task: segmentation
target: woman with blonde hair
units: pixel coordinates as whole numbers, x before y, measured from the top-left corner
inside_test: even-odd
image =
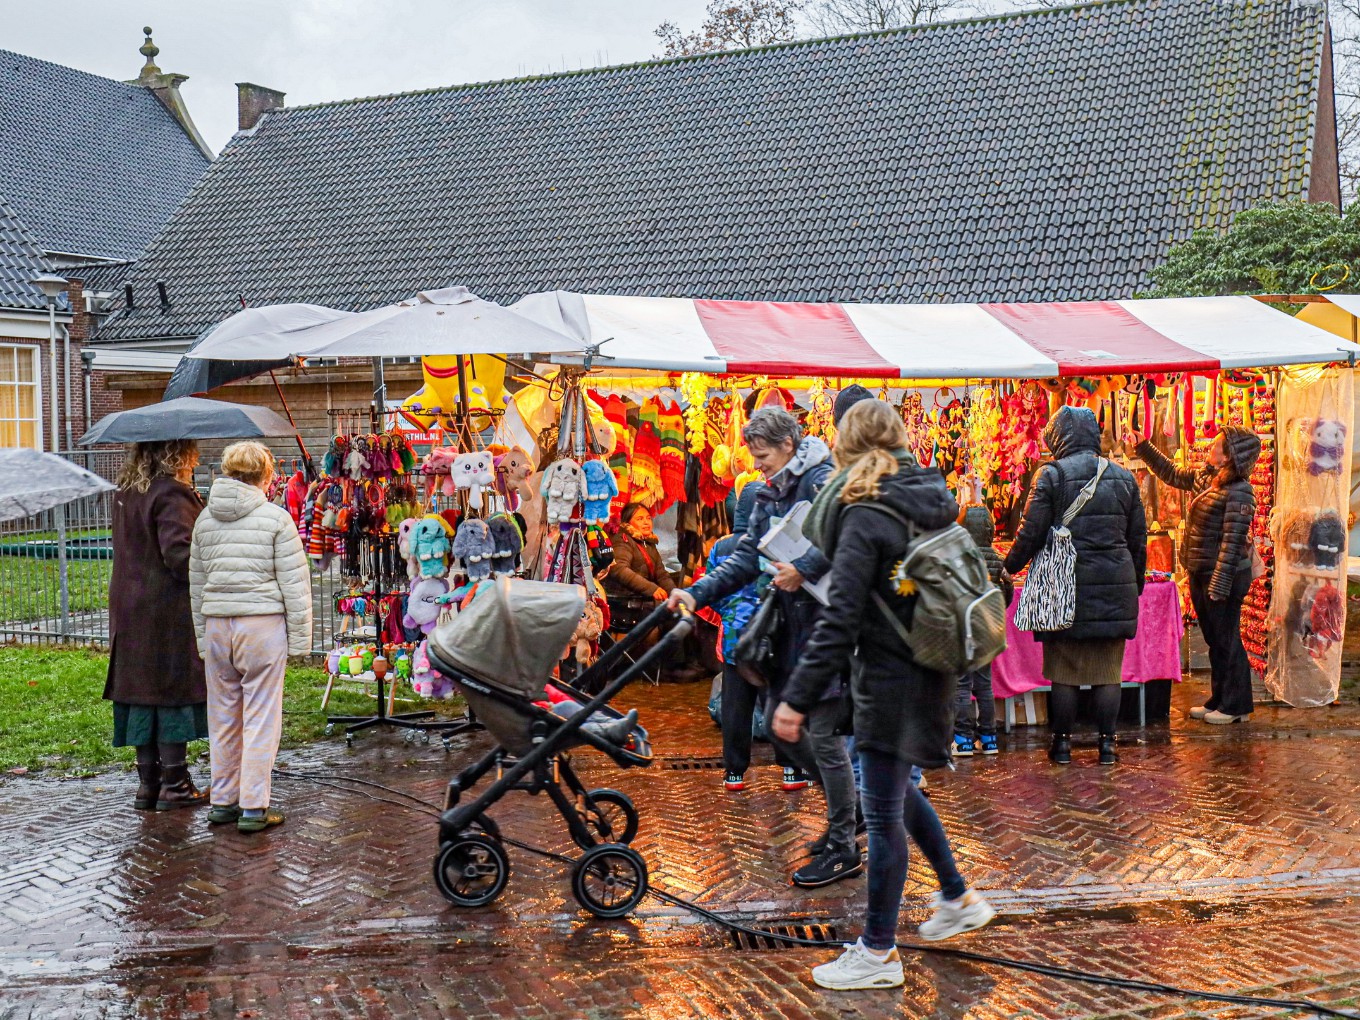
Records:
[[[896,949],[896,928],[907,871],[908,833],[930,862],[942,887],[932,917],[918,928],[923,939],[938,940],[985,925],[995,914],[984,898],[968,887],[958,871],[943,828],[929,801],[910,780],[912,765],[930,769],[948,765],[957,679],[922,668],[897,632],[910,624],[916,596],[899,586],[893,576],[917,531],[932,531],[954,523],[960,511],[938,470],[921,468],[907,449],[907,435],[895,409],[882,401],[864,400],[851,407],[841,422],[834,458],[844,477],[837,493],[830,484],[809,515],[810,539],[831,559],[829,604],[821,615],[772,720],[774,733],[784,740],[794,739],[813,705],[850,659],[855,741],[861,765],[861,798],[869,839],[868,908],[864,933],[839,959],[812,969],[816,984],[836,990],[893,987],[903,984],[903,968]],[[891,613],[902,627],[889,626],[882,614]]]
[[[111,650],[104,698],[113,702],[114,746],[135,746],[139,784],[133,805],[140,811],[198,807],[208,798],[194,786],[186,760],[186,742],[208,736],[204,669],[196,646],[190,612],[189,562],[191,534],[204,505],[191,481],[200,455],[193,439],[130,444],[113,501],[112,543],[114,555],[109,598]]]
[[[212,774],[210,824],[236,823],[239,832],[257,832],[285,821],[281,812],[270,809],[271,776],[281,733],[283,684],[287,656],[308,654],[311,646],[312,602],[308,563],[298,531],[287,511],[267,500],[264,491],[273,479],[275,466],[269,450],[257,441],[229,445],[221,460],[224,474],[213,483],[206,510],[194,528],[189,570],[194,624],[206,667]]]

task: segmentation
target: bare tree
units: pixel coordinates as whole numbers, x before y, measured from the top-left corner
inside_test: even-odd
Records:
[[[909,25],[933,22],[952,15],[959,16],[974,13],[977,9],[975,0],[814,0],[807,8],[806,19],[816,34],[829,36],[859,32],[875,32]]]
[[[673,22],[664,22],[653,32],[662,43],[664,57],[678,57],[718,51],[740,49],[791,41],[797,37],[797,16],[803,6],[803,0],[710,0],[706,10],[706,19],[696,32],[685,33]]]
[[[1343,203],[1348,204],[1360,194],[1360,0],[1332,0],[1329,10],[1331,18],[1338,149]]]

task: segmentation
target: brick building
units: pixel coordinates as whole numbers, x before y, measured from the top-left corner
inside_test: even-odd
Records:
[[[1295,0],[1109,0],[1105,2],[631,65],[296,107],[275,92],[242,85],[240,131],[130,272],[135,301],[101,324],[95,345],[112,350],[182,350],[241,306],[303,301],[356,311],[406,298],[418,290],[458,284],[497,302],[553,289],[630,295],[817,302],[1058,301],[1133,297],[1171,246],[1201,228],[1226,228],[1235,213],[1264,201],[1303,200],[1340,205],[1330,37],[1325,5]],[[309,434],[324,437],[327,404],[368,404],[367,369],[319,366],[280,377]],[[223,397],[278,403],[268,378],[218,391]],[[128,401],[157,400],[164,379],[117,379]],[[389,371],[389,395],[400,399],[409,389]]]
[[[162,72],[153,61],[158,52],[148,30],[141,51],[146,61],[136,81],[120,82],[0,49],[0,332],[0,444],[51,448],[54,416],[58,448],[68,449],[93,420],[121,406],[121,394],[107,387],[103,368],[172,366],[175,359],[148,353],[115,357],[90,350],[86,343],[144,248],[212,163],[213,156],[192,123],[178,89],[186,77]],[[31,280],[42,273],[69,281],[56,300],[56,343],[52,345],[47,298]]]

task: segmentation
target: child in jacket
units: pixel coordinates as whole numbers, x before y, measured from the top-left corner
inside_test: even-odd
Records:
[[[957,696],[953,753],[956,757],[999,753],[996,733],[995,706],[990,664],[961,677]],[[987,563],[991,581],[1001,590],[1008,607],[1013,598],[1014,588],[1012,579],[1004,570],[1001,557],[993,546],[994,526],[990,511],[986,507],[972,506],[965,511],[962,523],[982,553]],[[976,723],[974,719],[974,700],[976,704]]]

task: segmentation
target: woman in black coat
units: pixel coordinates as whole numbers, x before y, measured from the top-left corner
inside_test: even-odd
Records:
[[[1146,565],[1146,522],[1138,485],[1129,470],[1109,462],[1090,500],[1068,526],[1076,552],[1076,611],[1073,626],[1062,631],[1035,633],[1043,648],[1043,675],[1050,683],[1051,761],[1062,765],[1071,762],[1070,734],[1075,720],[1078,687],[1089,684],[1094,688],[1100,764],[1115,764],[1115,735],[1125,643],[1136,636]],[[1004,563],[1005,570],[1013,575],[1026,567],[1047,542],[1051,531],[1101,466],[1101,430],[1090,408],[1060,407],[1044,431],[1044,441],[1055,459],[1038,473],[1015,541]]]
[[[1252,581],[1251,527],[1257,505],[1249,478],[1261,452],[1261,441],[1253,431],[1239,426],[1226,426],[1210,448],[1205,466],[1198,472],[1178,468],[1143,436],[1131,435],[1140,458],[1163,483],[1194,493],[1187,515],[1181,559],[1188,572],[1191,601],[1208,647],[1211,666],[1211,696],[1203,706],[1191,709],[1190,717],[1214,724],[1228,724],[1245,720],[1253,710],[1250,666],[1240,633],[1241,610]]]
[[[111,651],[104,698],[113,702],[114,746],[135,746],[139,783],[134,806],[142,810],[198,807],[208,799],[193,783],[186,760],[187,741],[208,738],[205,677],[191,616],[188,569],[192,531],[204,504],[191,483],[198,456],[197,444],[192,439],[132,444],[113,499],[112,541],[114,557],[110,588]]]
[[[822,523],[806,536],[831,557],[829,602],[817,621],[772,720],[773,733],[784,741],[793,740],[827,688],[837,683],[848,659],[852,663],[851,680],[856,746],[861,765],[861,799],[869,838],[868,909],[864,935],[837,960],[813,969],[815,983],[830,989],[893,987],[903,983],[902,966],[895,947],[897,924],[907,870],[907,834],[929,859],[941,884],[941,896],[933,916],[918,929],[922,937],[936,941],[986,924],[995,914],[984,898],[969,889],[959,873],[938,816],[910,777],[912,766],[937,767],[948,765],[957,679],[922,668],[882,614],[890,612],[904,628],[910,622],[916,599],[901,592],[893,576],[909,545],[907,520],[923,531],[951,525],[960,511],[938,470],[920,468],[908,450],[905,429],[895,409],[879,400],[856,403],[843,418],[835,451],[836,464],[847,471],[834,512],[815,514]]]

